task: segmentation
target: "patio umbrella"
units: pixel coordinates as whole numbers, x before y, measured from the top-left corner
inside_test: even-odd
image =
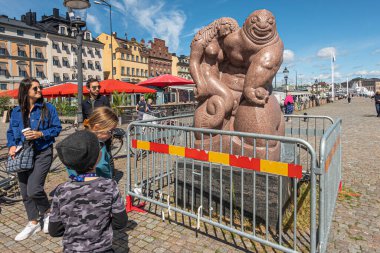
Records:
[[[55,97],[69,97],[78,94],[78,85],[71,83],[64,83],[62,84],[61,84],[53,86],[43,89],[42,94],[44,95],[43,96],[52,98]],[[89,93],[87,89],[84,88],[83,90],[83,94],[85,94]]]
[[[157,92],[153,89],[137,86],[136,85],[125,82],[118,80],[109,79],[100,82],[101,88],[100,93],[103,94],[112,94],[113,92],[117,92],[122,93],[120,92],[131,93],[153,93]]]
[[[136,85],[143,86],[150,86],[161,87],[161,88],[169,86],[174,86],[190,84],[194,84],[195,83],[191,80],[189,80],[179,77],[168,74],[167,74],[156,77],[152,78],[151,78]]]
[[[19,98],[18,97],[18,89],[13,89],[15,90],[9,90],[1,92],[0,93],[0,97],[11,97],[15,99]]]

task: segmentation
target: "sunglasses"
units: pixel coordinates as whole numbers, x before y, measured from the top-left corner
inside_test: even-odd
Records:
[[[99,86],[93,86],[91,87],[93,91],[94,90],[100,90],[101,88],[100,84]]]
[[[34,91],[35,92],[39,91],[38,90],[42,91],[43,89],[43,87],[41,86],[37,86],[32,88]]]

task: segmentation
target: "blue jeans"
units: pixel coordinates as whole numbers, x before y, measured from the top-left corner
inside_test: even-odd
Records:
[[[375,104],[377,113],[378,117],[380,114],[380,102],[379,104],[377,103]]]

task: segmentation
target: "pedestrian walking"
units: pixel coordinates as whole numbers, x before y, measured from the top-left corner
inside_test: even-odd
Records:
[[[290,115],[293,114],[294,108],[294,100],[292,95],[288,94],[285,99],[284,103],[285,109],[285,113],[286,115]],[[286,121],[290,120],[289,119],[287,116]]]
[[[140,96],[140,100],[136,106],[136,110],[138,113],[138,120],[142,120],[143,118],[143,116],[147,109],[147,105],[145,101],[145,97],[142,95]]]
[[[63,252],[114,252],[112,248],[113,230],[124,228],[127,224],[128,219],[123,200],[115,180],[103,178],[98,176],[95,168],[98,160],[101,155],[101,149],[96,135],[89,131],[83,130],[74,133],[62,141],[57,146],[58,156],[64,165],[76,171],[77,176],[58,186],[55,191],[52,202],[50,221],[48,229],[50,235],[54,237],[59,237],[63,236],[62,242],[63,248]]]
[[[377,114],[377,117],[380,117],[380,91],[376,91],[375,98],[374,96],[375,101],[375,105]]]
[[[352,103],[351,102],[351,94],[349,94],[347,100],[348,98],[348,104]]]
[[[98,176],[106,178],[112,179],[114,175],[114,167],[113,158],[107,148],[105,144],[107,142],[112,142],[112,135],[114,130],[117,126],[118,122],[118,117],[110,108],[106,107],[100,107],[95,109],[89,119],[85,120],[84,127],[89,131],[94,133],[98,138],[101,148],[101,156],[96,166],[96,172]],[[69,176],[73,177],[77,176],[75,170],[68,169]]]
[[[18,172],[18,177],[20,189],[27,216],[29,222],[26,226],[15,238],[17,242],[25,239],[41,230],[40,222],[42,219],[43,230],[46,234],[48,231],[49,214],[50,206],[46,193],[44,190],[45,180],[52,162],[53,152],[53,145],[62,128],[55,108],[52,104],[43,102],[42,89],[38,80],[34,79],[25,79],[20,82],[18,100],[19,106],[15,107],[11,115],[9,127],[7,131],[7,145],[9,148],[9,154],[14,160],[17,151],[24,145],[33,145],[34,154],[33,157],[33,168],[27,171]]]

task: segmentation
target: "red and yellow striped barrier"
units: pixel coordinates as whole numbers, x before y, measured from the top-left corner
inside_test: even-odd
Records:
[[[184,147],[138,140],[132,140],[132,147],[138,149],[160,153],[173,155],[192,159],[202,161],[237,167],[276,175],[285,176],[292,178],[302,178],[302,165],[291,164],[274,161],[260,159],[243,156],[234,155],[218,152],[202,150]]]

